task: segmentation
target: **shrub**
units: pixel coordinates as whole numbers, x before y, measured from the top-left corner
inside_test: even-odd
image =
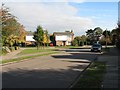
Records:
[[[17,50],[20,48],[17,46],[14,47],[16,51]]]
[[[10,51],[14,51],[16,49],[13,47],[9,47]]]
[[[10,52],[9,48],[7,47],[2,47],[2,54],[6,54]]]

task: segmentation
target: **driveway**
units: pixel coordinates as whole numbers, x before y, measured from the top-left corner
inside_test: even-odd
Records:
[[[89,65],[91,61],[95,59],[100,53],[89,52],[91,51],[88,49],[64,49],[66,50],[61,50],[59,54],[54,54],[47,56],[42,56],[30,59],[23,62],[16,63],[3,66],[2,67],[2,84],[3,88],[68,88],[88,65]]]

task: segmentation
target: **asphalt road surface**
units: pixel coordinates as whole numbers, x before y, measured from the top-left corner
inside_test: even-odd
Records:
[[[54,54],[47,56],[42,56],[38,57],[23,61],[24,62],[15,63],[3,66],[2,67],[2,87],[5,88],[68,88],[75,80],[81,73],[89,64],[91,61],[96,59],[100,53],[94,52],[90,52],[90,49],[67,49],[65,50],[61,50],[60,53],[56,54]]]

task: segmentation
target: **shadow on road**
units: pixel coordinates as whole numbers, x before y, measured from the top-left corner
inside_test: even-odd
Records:
[[[98,55],[102,55],[102,53],[96,52],[91,52],[88,48],[87,50],[85,49],[80,50],[74,49],[70,49],[66,50],[62,50],[69,53],[69,55],[52,55],[52,57],[62,59],[77,59],[81,60],[82,59],[91,61],[96,59]]]
[[[5,88],[68,88],[73,81],[78,77],[81,72],[83,68],[87,67],[87,64],[86,66],[81,65],[78,65],[74,66],[69,66],[69,69],[61,69],[57,70],[53,69],[49,69],[41,70],[42,69],[36,70],[38,69],[28,70],[24,68],[22,69],[16,68],[18,69],[10,71],[6,72],[3,72],[2,77],[3,75],[2,80],[2,87]]]
[[[79,48],[68,48],[71,49],[90,49],[92,47],[83,47],[85,48],[81,47],[77,47]]]
[[[62,59],[63,61],[71,63],[69,66],[65,66],[68,68],[62,68],[62,66],[59,68],[57,68],[57,66],[53,68],[48,67],[47,69],[41,69],[38,65],[38,68],[34,68],[37,66],[33,66],[32,70],[24,67],[22,69],[20,68],[18,68],[7,71],[5,73],[3,68],[2,78],[2,82],[3,88],[68,88],[75,79],[81,74],[82,70],[88,66],[89,62],[90,62],[96,58],[99,54],[97,53],[82,53],[78,51],[80,50],[69,51],[71,50],[65,50],[65,52],[70,52],[66,55],[63,54],[59,55],[52,55],[53,58],[58,58],[54,60]],[[47,63],[49,63],[48,61]]]

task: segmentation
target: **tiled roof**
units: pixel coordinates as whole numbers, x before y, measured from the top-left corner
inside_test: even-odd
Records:
[[[33,35],[35,33],[31,31],[26,31],[26,35]]]
[[[71,32],[55,32],[52,34],[57,35],[75,35]]]

